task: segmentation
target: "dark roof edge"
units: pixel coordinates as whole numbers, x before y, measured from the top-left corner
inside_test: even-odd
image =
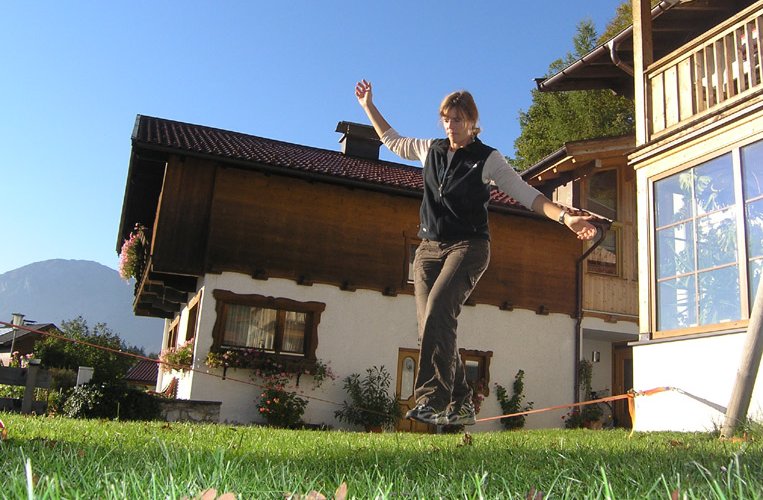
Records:
[[[157,145],[136,140],[133,140],[133,148],[156,152],[189,156],[250,169],[254,166],[258,169],[269,172],[292,177],[315,180],[319,180],[334,184],[339,184],[372,188],[376,190],[398,194],[420,196],[421,190],[397,187],[386,184],[376,183],[296,169],[288,167],[276,166],[256,161],[226,157],[213,154],[193,151],[185,149]],[[414,168],[404,164],[398,164],[403,167]],[[392,162],[384,162],[393,165],[397,165]],[[288,143],[298,146],[298,144]]]
[[[165,146],[160,146],[133,139],[133,155],[136,148],[150,151],[187,156],[218,162],[223,162],[237,167],[250,169],[254,167],[263,171],[297,178],[322,181],[331,184],[362,188],[378,192],[418,198],[422,196],[422,189],[397,187],[386,184],[382,184],[330,175],[270,165],[254,161],[223,157],[208,153],[203,153]],[[518,215],[531,216],[536,215],[530,209],[513,207],[491,202],[489,208],[496,211]],[[415,168],[404,164],[398,164],[404,167]],[[384,162],[393,165],[398,165],[392,162]]]
[[[525,178],[534,176],[537,171],[546,168],[548,165],[561,159],[567,154],[566,142],[562,147],[546,156],[524,171],[520,172],[520,176],[524,179]]]
[[[544,88],[553,85],[559,80],[563,79],[570,71],[575,70],[580,66],[584,66],[593,56],[599,56],[601,52],[607,52],[614,65],[627,73],[619,64],[618,61],[612,60],[612,55],[616,50],[617,46],[623,41],[632,36],[633,28],[632,24],[626,28],[611,39],[603,44],[598,46],[582,57],[551,77],[545,78],[535,78],[536,86],[539,91],[543,92],[554,91]],[[650,10],[652,19],[682,1],[683,0],[662,0]]]

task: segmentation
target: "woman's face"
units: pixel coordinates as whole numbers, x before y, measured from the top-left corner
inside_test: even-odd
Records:
[[[474,124],[464,118],[455,110],[452,109],[441,116],[441,118],[445,132],[452,146],[462,147],[472,142]]]

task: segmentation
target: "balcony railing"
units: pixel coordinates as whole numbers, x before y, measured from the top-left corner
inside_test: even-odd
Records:
[[[646,73],[649,105],[650,140],[735,104],[763,88],[763,75],[761,65],[763,58],[762,46],[759,39],[763,23],[763,5],[757,4],[716,27],[701,38],[696,39],[653,65]]]

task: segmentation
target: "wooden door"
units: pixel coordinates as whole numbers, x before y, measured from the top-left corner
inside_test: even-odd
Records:
[[[400,348],[398,357],[396,387],[396,395],[403,417],[407,411],[415,406],[414,388],[415,380],[418,370],[419,349]],[[405,432],[431,433],[435,430],[434,426],[401,417],[395,430]]]
[[[617,395],[625,393],[633,388],[633,355],[632,348],[624,343],[613,345],[613,367],[612,394]],[[632,427],[632,423],[630,417],[627,399],[612,401],[613,405],[615,422],[618,427]]]

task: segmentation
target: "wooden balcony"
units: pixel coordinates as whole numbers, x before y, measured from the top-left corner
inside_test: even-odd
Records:
[[[647,88],[648,142],[660,139],[672,133],[701,124],[707,119],[734,108],[760,94],[763,87],[763,69],[761,65],[763,50],[759,39],[763,22],[763,2],[757,2],[745,10],[651,65],[645,75]]]

